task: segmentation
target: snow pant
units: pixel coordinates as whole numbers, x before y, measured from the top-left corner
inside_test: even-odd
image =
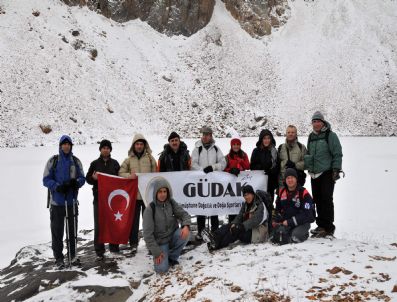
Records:
[[[105,252],[105,245],[102,243],[98,243],[99,229],[100,228],[98,218],[98,201],[94,199],[93,205],[94,215],[94,247],[95,251],[98,256],[102,256]],[[119,251],[119,245],[117,244],[113,244],[109,243],[109,249],[112,253],[113,252]]]
[[[239,240],[244,243],[251,243],[252,234],[252,230],[248,230],[238,235],[235,235],[230,232],[231,223],[224,225],[213,233],[216,243],[216,248],[219,249],[226,247],[230,244],[238,240]]]
[[[237,216],[238,215],[228,215],[228,223],[232,223],[233,221]]]
[[[299,243],[304,241],[308,239],[309,237],[309,235],[310,223],[304,223],[306,224],[296,226],[290,230],[291,241],[294,243]]]
[[[198,215],[197,216],[197,225],[199,235],[205,227],[205,222],[206,216]],[[219,220],[218,216],[210,216],[211,224],[211,231],[213,232],[217,230],[219,226]]]
[[[142,216],[145,209],[146,208],[144,202],[141,200],[136,200],[135,209],[134,220],[130,235],[129,240],[131,246],[138,245],[139,240],[138,236],[139,230],[140,221],[141,211],[142,208]]]
[[[159,246],[162,251],[164,255],[163,261],[159,264],[154,264],[154,270],[158,273],[163,273],[168,271],[169,267],[169,260],[176,261],[178,261],[180,255],[183,249],[186,245],[189,239],[189,235],[186,239],[181,239],[181,229],[179,228],[177,229],[176,229],[171,238],[169,242],[164,244],[160,245]]]
[[[334,207],[333,198],[334,186],[335,184],[332,177],[332,171],[330,170],[322,173],[319,177],[315,179],[311,179],[311,184],[312,188],[313,198],[317,211],[316,224],[320,227],[324,228],[326,232],[332,233],[333,234],[335,230],[334,221]]]
[[[65,206],[51,205],[50,210],[50,221],[52,240],[52,246],[53,254],[55,259],[64,259],[63,250],[63,238],[65,226],[65,220],[66,215]],[[75,232],[74,228],[76,224],[76,228],[77,230],[78,215],[78,207],[76,203],[75,208],[75,215],[73,215],[73,206],[68,206],[67,209],[68,209],[69,239],[67,242],[67,251],[69,251],[69,245],[70,249],[71,258],[74,258],[76,254],[75,237]]]

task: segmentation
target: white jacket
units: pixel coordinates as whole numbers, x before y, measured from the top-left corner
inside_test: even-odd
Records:
[[[215,146],[215,142],[214,140],[208,149],[204,147],[201,140],[200,140],[195,143],[195,147],[192,153],[191,160],[192,158],[192,170],[202,170],[208,166],[212,166],[214,171],[223,171],[226,167],[227,163],[225,158],[222,152],[219,147]],[[201,149],[200,155],[199,153],[199,149]]]

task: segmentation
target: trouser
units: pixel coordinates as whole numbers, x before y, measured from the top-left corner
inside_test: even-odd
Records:
[[[175,261],[177,261],[183,249],[187,243],[189,239],[189,235],[186,239],[181,239],[181,229],[179,228],[177,229],[176,229],[171,238],[169,242],[164,244],[160,245],[159,246],[162,251],[164,255],[163,261],[159,264],[154,264],[154,270],[159,273],[166,272],[168,271],[169,267],[169,259]]]
[[[138,236],[140,221],[141,207],[142,209],[142,216],[145,209],[146,208],[143,201],[141,200],[136,200],[135,209],[134,220],[130,235],[129,241],[131,246],[136,245],[138,245],[139,240]]]
[[[228,223],[232,223],[233,221],[237,216],[238,215],[228,215]]]
[[[66,215],[65,206],[51,205],[50,210],[50,221],[52,240],[52,246],[53,254],[55,259],[64,259],[63,250],[63,239],[65,224],[65,219]],[[74,228],[76,224],[76,228],[77,230],[78,215],[78,207],[75,203],[75,218],[73,212],[73,206],[68,206],[68,213],[69,235],[69,242],[67,242],[67,249],[69,252],[69,245],[71,258],[74,258],[76,253],[75,238],[75,232]]]
[[[335,184],[332,177],[332,170],[323,172],[318,178],[311,180],[313,199],[316,207],[317,213],[316,222],[318,226],[324,228],[327,232],[332,233],[335,231],[334,220],[334,212],[333,193]]]
[[[299,243],[304,241],[308,239],[309,235],[310,223],[305,223],[305,224],[297,226],[291,229],[291,241],[295,243]]]
[[[105,245],[102,243],[98,243],[99,229],[100,229],[98,215],[98,201],[94,200],[93,204],[94,216],[94,247],[95,251],[98,256],[102,256],[105,252]],[[118,251],[119,249],[119,245],[117,244],[111,244],[110,242],[109,246],[109,250],[112,251]]]
[[[248,230],[238,235],[235,235],[230,232],[231,223],[224,225],[213,233],[213,235],[215,238],[216,244],[216,248],[218,249],[226,247],[230,244],[238,240],[242,241],[244,243],[251,243],[252,234],[252,230]]]
[[[197,216],[197,225],[199,235],[205,227],[205,219],[207,218],[206,216],[198,215]],[[219,226],[219,220],[218,216],[210,216],[211,224],[211,231],[213,232],[217,230]]]

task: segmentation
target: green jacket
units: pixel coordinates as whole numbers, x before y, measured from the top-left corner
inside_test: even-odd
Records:
[[[307,147],[308,151],[304,158],[304,163],[305,169],[307,169],[309,173],[315,173],[315,174],[323,172],[330,170],[342,170],[342,157],[343,157],[341,144],[336,134],[332,131],[329,123],[325,121],[325,125],[318,134],[312,132],[309,137]],[[327,140],[327,131],[329,131],[328,138],[328,143]]]

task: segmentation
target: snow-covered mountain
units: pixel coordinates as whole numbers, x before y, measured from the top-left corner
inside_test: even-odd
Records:
[[[63,133],[68,133],[79,143],[93,142],[105,137],[115,141],[136,131],[164,135],[175,129],[185,136],[195,136],[203,123],[211,124],[219,137],[225,135],[227,128],[232,127],[242,135],[256,135],[263,126],[282,133],[288,124],[296,124],[303,134],[308,132],[311,114],[318,109],[322,110],[333,126],[341,135],[397,135],[397,1],[343,0],[289,1],[289,21],[269,36],[258,38],[251,37],[232,16],[221,1],[216,1],[210,22],[201,30],[189,37],[161,34],[141,20],[118,23],[84,7],[69,7],[60,1],[38,0],[2,0],[0,6],[0,146],[40,145],[54,142]],[[50,134],[44,134],[41,128],[51,130]]]

